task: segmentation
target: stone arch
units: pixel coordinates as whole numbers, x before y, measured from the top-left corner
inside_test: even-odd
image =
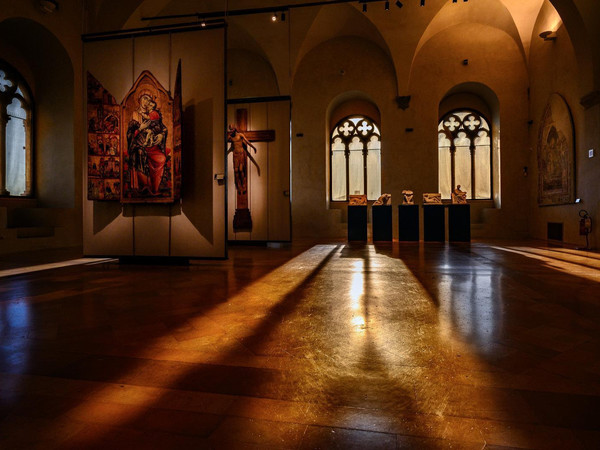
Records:
[[[500,116],[500,103],[496,92],[487,85],[480,82],[464,82],[456,85],[449,89],[440,99],[438,113],[438,120],[451,111],[461,108],[471,109],[480,112],[490,121],[491,129],[492,185],[492,189],[494,204],[497,208],[501,206],[501,156],[500,133],[501,129]]]
[[[349,4],[343,4],[330,7],[321,7],[306,27],[306,31],[304,38],[295,55],[295,62],[293,66],[292,74],[295,75],[302,61],[309,52],[326,42],[339,37],[354,37],[363,39],[370,42],[376,46],[392,60],[391,52],[387,43],[377,27],[367,16],[359,11],[356,7]]]
[[[526,51],[520,38],[518,30],[510,12],[500,0],[494,0],[487,3],[486,8],[456,8],[452,3],[448,2],[440,9],[431,21],[421,36],[414,53],[411,65],[411,74],[414,65],[421,50],[427,43],[436,36],[451,29],[468,24],[480,24],[501,30],[513,39],[526,62]]]
[[[36,115],[34,133],[34,192],[41,206],[71,208],[75,206],[75,193],[74,102],[74,74],[73,65],[67,51],[56,36],[46,28],[37,22],[26,18],[9,18],[0,23],[0,40],[11,49],[18,69],[25,64],[27,68],[22,72],[33,91],[35,103],[34,108]]]
[[[277,78],[272,66],[269,61],[256,52],[240,48],[232,48],[227,53],[227,58],[228,98],[261,97],[278,96],[280,92]]]
[[[549,0],[552,5],[558,13],[568,33],[575,52],[575,56],[579,66],[582,83],[582,91],[589,92],[600,87],[600,63],[598,52],[594,55],[591,44],[592,43],[588,26],[582,16],[581,12],[573,0]],[[600,26],[600,21],[596,18],[596,23],[594,24],[596,28]],[[595,19],[592,17],[588,17],[588,22]]]

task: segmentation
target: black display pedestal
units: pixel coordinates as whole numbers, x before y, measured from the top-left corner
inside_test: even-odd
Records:
[[[436,204],[434,205],[423,205],[424,235],[424,241],[435,242],[445,242],[445,207],[441,204]]]
[[[367,205],[348,205],[348,241],[367,241]]]
[[[372,231],[373,241],[393,241],[392,226],[392,205],[377,205],[371,207],[372,215]]]
[[[454,242],[470,242],[471,238],[470,209],[470,204],[453,204],[448,206],[448,217],[449,237],[449,241]]]
[[[398,205],[399,241],[419,241],[419,205]]]

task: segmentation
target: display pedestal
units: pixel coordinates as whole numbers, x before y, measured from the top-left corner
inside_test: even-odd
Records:
[[[367,205],[348,205],[348,241],[367,241]]]
[[[399,241],[419,241],[419,205],[398,205],[398,214],[399,236]]]
[[[470,209],[470,204],[453,204],[448,206],[448,215],[449,237],[449,241],[454,242],[470,242],[471,238]]]
[[[372,229],[373,241],[393,241],[392,224],[392,205],[378,205],[372,207]]]
[[[445,209],[444,205],[433,204],[435,205],[423,205],[424,235],[424,241],[429,242],[445,242]]]

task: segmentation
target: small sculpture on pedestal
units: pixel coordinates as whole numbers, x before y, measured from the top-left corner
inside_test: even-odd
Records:
[[[363,206],[367,205],[367,196],[365,195],[349,195],[349,205],[352,206]]]
[[[391,206],[391,194],[383,193],[373,204],[373,206],[379,206],[383,205],[387,206]]]
[[[424,193],[423,196],[423,203],[426,204],[442,204],[441,195],[441,193]]]
[[[452,199],[452,204],[467,204],[467,200],[466,197],[467,193],[466,192],[461,190],[461,185],[457,185],[457,186],[453,191],[451,195]]]
[[[402,193],[403,197],[403,201],[402,204],[405,205],[413,205],[414,203],[414,194],[412,190],[403,190]]]

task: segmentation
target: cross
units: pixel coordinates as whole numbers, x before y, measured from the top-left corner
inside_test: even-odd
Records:
[[[13,86],[13,82],[6,78],[6,74],[2,71],[0,71],[0,91],[5,92],[7,91],[7,88],[9,88]]]
[[[469,119],[464,121],[464,125],[468,127],[470,130],[474,130],[480,123],[480,121],[474,116],[472,115],[467,118]]]
[[[373,127],[370,125],[365,121],[363,121],[361,125],[358,128],[359,131],[364,135],[366,135]]]
[[[248,113],[247,109],[236,109],[236,128],[239,132],[243,133],[246,138],[251,142],[271,142],[275,140],[275,130],[253,130],[251,131],[247,129],[248,125],[248,121],[247,119]]]
[[[347,136],[354,131],[354,126],[348,121],[346,122],[345,122],[343,126],[339,127],[339,131],[346,136]]]
[[[452,133],[459,125],[459,123],[454,116],[451,116],[448,121],[444,122],[444,126],[446,126]]]
[[[247,163],[248,155],[243,155],[245,162],[243,166],[245,173],[243,174],[236,170],[236,162],[239,157],[234,152],[234,175],[236,178],[236,188],[237,195],[236,202],[236,211],[234,217],[233,225],[234,231],[248,230],[252,230],[252,219],[248,208]],[[235,126],[238,132],[242,134],[249,142],[271,142],[275,140],[275,130],[248,130],[248,113],[247,109],[236,109],[236,121]],[[255,165],[256,163],[252,157],[250,158]],[[249,153],[252,149],[247,148]],[[240,186],[245,186],[241,190]]]

